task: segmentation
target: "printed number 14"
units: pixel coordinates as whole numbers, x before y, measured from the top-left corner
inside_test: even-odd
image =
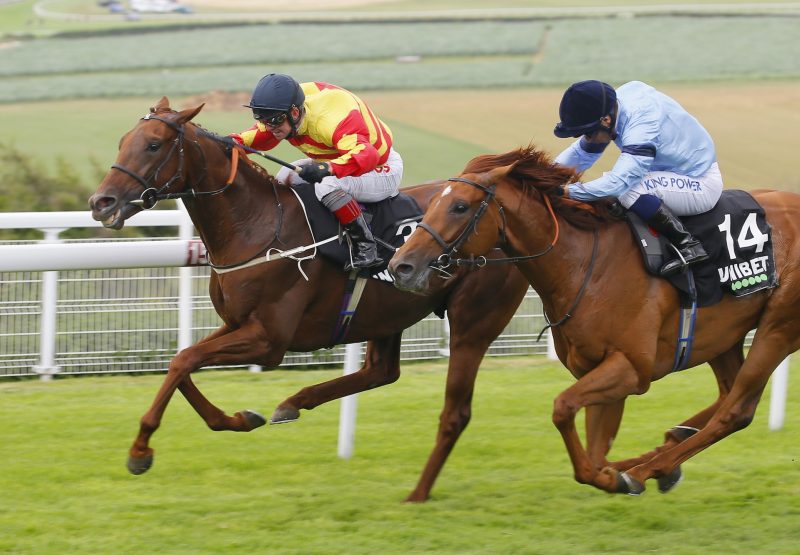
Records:
[[[749,213],[744,224],[741,229],[737,238],[737,242],[739,249],[744,249],[756,245],[756,253],[762,252],[764,245],[768,240],[768,235],[763,233],[758,227],[757,222],[757,212]],[[725,233],[726,243],[728,249],[728,253],[731,260],[737,259],[731,232],[731,219],[730,214],[726,214],[723,221],[718,227],[720,231]]]

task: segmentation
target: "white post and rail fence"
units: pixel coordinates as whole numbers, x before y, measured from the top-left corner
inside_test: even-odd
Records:
[[[177,345],[178,351],[192,344],[193,316],[193,266],[207,266],[204,244],[196,238],[191,221],[179,202],[180,210],[159,210],[143,212],[127,222],[126,226],[169,226],[178,228],[178,239],[97,242],[63,242],[58,236],[66,229],[99,226],[87,212],[17,213],[0,213],[0,229],[37,229],[43,231],[44,239],[37,243],[15,244],[0,244],[0,274],[11,272],[42,272],[41,289],[41,312],[39,322],[39,359],[32,369],[45,380],[60,372],[56,359],[57,303],[59,272],[98,268],[131,269],[169,267],[179,267],[177,304],[178,308]],[[782,427],[785,410],[789,361],[788,357],[777,369],[772,378],[769,418],[769,428],[774,431]],[[556,359],[550,333],[545,351],[531,340],[537,333],[504,334],[498,341],[506,350],[497,354],[515,354],[519,352],[546,353],[549,358]],[[339,456],[349,459],[353,449],[353,428],[356,406],[355,395],[342,400],[339,445]],[[424,358],[448,354],[446,324],[437,337],[425,338],[412,350],[435,354],[417,357]],[[357,371],[361,363],[362,344],[347,345],[344,357],[345,374]],[[536,314],[518,313],[515,319],[538,318],[542,317],[539,306]],[[538,300],[531,290],[527,299]]]

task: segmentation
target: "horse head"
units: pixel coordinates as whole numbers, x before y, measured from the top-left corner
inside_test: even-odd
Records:
[[[433,198],[418,228],[395,254],[389,264],[389,270],[394,278],[395,286],[403,290],[421,294],[431,293],[433,286],[430,279],[435,271],[447,274],[447,269],[453,264],[457,265],[462,257],[472,258],[484,256],[497,245],[505,228],[502,208],[496,198],[497,186],[507,179],[515,164],[511,164],[480,173],[466,172],[449,180],[439,195]]]
[[[450,180],[439,196],[434,198],[418,228],[395,254],[388,266],[398,288],[423,294],[429,294],[436,288],[429,279],[435,271],[443,272],[450,266],[470,265],[479,266],[487,263],[485,256],[497,246],[511,257],[506,262],[537,258],[551,251],[558,239],[558,214],[577,227],[592,227],[604,212],[561,197],[561,186],[581,177],[573,169],[557,165],[546,153],[530,145],[504,154],[477,156],[468,163],[461,175]],[[528,226],[536,227],[531,237],[517,236],[514,230]],[[521,221],[526,226],[514,225]]]
[[[104,178],[95,194],[90,197],[89,202],[93,218],[108,228],[121,229],[126,219],[144,209],[152,208],[156,201],[156,195],[180,191],[188,187],[187,168],[184,162],[184,148],[185,124],[199,113],[203,105],[179,111],[171,109],[167,98],[163,97],[121,140],[116,161]]]

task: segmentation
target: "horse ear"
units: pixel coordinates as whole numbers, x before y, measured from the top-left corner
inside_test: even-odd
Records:
[[[201,110],[204,106],[204,103],[194,108],[188,108],[180,111],[178,116],[175,122],[182,124],[187,122],[193,119]]]
[[[491,183],[497,180],[507,177],[510,173],[516,166],[516,162],[509,165],[501,167],[494,168],[487,173],[488,181]]]
[[[161,111],[170,110],[169,101],[166,96],[162,96],[155,106],[150,108],[150,113],[155,113]]]

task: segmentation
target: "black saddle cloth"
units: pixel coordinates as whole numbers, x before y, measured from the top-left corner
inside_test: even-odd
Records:
[[[777,286],[778,282],[774,264],[770,228],[763,209],[749,193],[739,190],[725,190],[714,209],[703,214],[681,218],[687,229],[702,243],[710,258],[691,267],[697,292],[697,307],[709,306],[719,302],[725,293],[741,296]],[[659,269],[666,262],[675,257],[674,251],[665,238],[657,235],[637,215],[627,211],[626,216],[644,257],[645,266],[650,274],[659,275]],[[680,273],[667,278],[681,293],[682,303],[685,307],[691,304],[691,294],[687,273]]]
[[[397,196],[375,203],[360,203],[374,236],[378,239],[378,253],[384,262],[381,266],[370,268],[369,273],[373,275],[382,274],[394,253],[394,249],[400,247],[422,217],[422,211],[415,199],[401,192]],[[305,206],[306,211],[316,242],[320,241],[339,234],[339,223],[331,212],[321,204],[315,195],[314,187],[305,183],[291,186],[297,192]],[[345,239],[328,242],[318,247],[319,253],[342,267],[350,261],[349,248]]]

